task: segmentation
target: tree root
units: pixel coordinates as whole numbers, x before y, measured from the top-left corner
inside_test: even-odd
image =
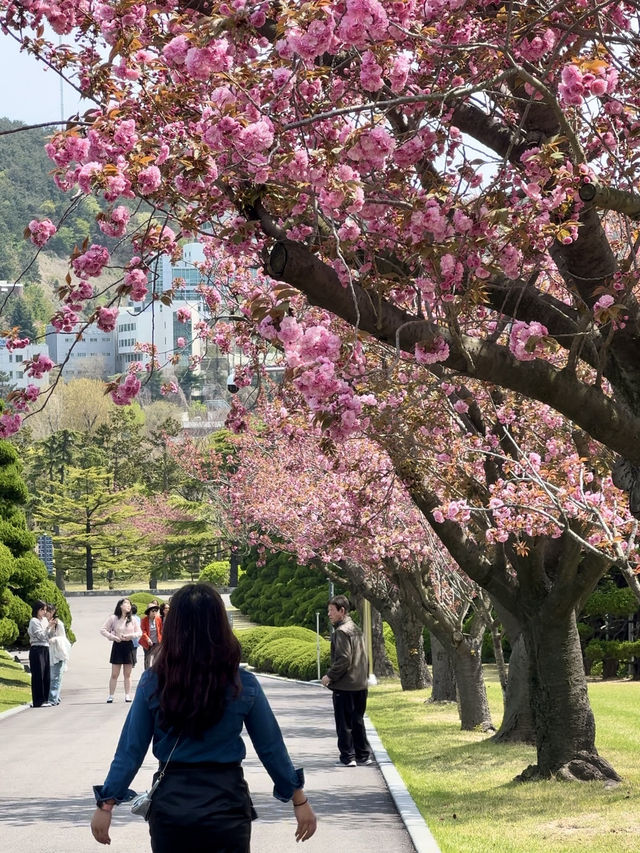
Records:
[[[596,753],[581,751],[573,759],[554,770],[544,774],[537,765],[530,765],[520,774],[516,776],[514,781],[525,782],[554,778],[559,780],[584,782],[591,781],[599,781],[604,783],[606,787],[615,787],[621,782],[621,778],[610,764]]]

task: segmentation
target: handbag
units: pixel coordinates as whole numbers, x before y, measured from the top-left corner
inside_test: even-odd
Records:
[[[151,789],[135,796],[131,801],[130,808],[131,813],[142,817],[148,821],[148,815],[152,800],[153,795],[164,776],[174,751],[178,744],[180,737],[178,737],[165,764]]]

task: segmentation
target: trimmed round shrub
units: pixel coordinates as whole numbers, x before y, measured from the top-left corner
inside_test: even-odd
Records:
[[[17,463],[19,458],[18,453],[14,445],[4,439],[0,441],[0,466],[5,466]]]
[[[213,561],[203,568],[198,578],[199,582],[207,582],[216,586],[225,587],[229,585],[230,573],[230,565],[229,561],[224,560],[222,561]]]
[[[8,584],[16,594],[23,598],[29,603],[31,599],[39,597],[33,594],[33,589],[40,583],[48,579],[48,574],[45,566],[35,553],[31,552],[23,555],[15,560]]]
[[[304,680],[313,680],[318,677],[317,664],[317,636],[315,632],[296,626],[280,627],[262,626],[251,629],[246,629],[236,632],[243,648],[243,660],[256,669],[263,672],[272,672],[288,677]],[[322,636],[320,642],[320,657],[321,675],[328,669],[330,661],[330,643]]]
[[[286,637],[304,640],[308,642],[316,643],[316,634],[308,629],[297,626],[276,627],[272,626],[260,626],[255,628],[245,629],[236,632],[236,636],[240,641],[243,653],[243,660],[250,662],[249,658],[253,655],[257,647],[264,642],[279,637]]]
[[[16,504],[25,504],[28,498],[28,491],[25,483],[16,467],[8,467],[0,471],[0,490],[3,500]]]
[[[9,549],[15,556],[25,555],[35,547],[36,541],[35,535],[25,528],[16,526],[4,520],[0,520],[0,539]]]
[[[165,603],[164,599],[152,593],[146,592],[137,592],[128,597],[130,602],[136,605],[138,611],[137,614],[141,618],[144,614],[144,612],[150,602],[154,600],[161,604]]]
[[[9,579],[14,568],[14,557],[6,546],[0,543],[0,589],[4,588],[8,583]]]
[[[0,617],[0,647],[4,647],[12,645],[15,642],[19,635],[19,628],[15,621],[6,617]]]
[[[0,596],[0,616],[8,618],[15,622],[20,630],[25,630],[31,617],[31,609],[27,603],[20,598],[14,595],[9,589],[5,589]]]

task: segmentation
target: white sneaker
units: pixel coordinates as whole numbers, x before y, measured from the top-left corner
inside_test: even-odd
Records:
[[[356,763],[355,759],[353,759],[347,763],[339,759],[335,762],[335,766],[346,767],[353,767],[357,766]]]
[[[126,696],[125,694],[125,702],[129,703],[132,701],[131,696],[127,694]]]
[[[109,695],[106,701],[108,703],[113,703],[113,696],[111,695]]]

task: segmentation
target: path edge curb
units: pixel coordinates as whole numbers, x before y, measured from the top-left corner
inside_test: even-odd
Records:
[[[427,824],[415,803],[405,784],[383,745],[370,717],[366,714],[364,720],[368,738],[378,766],[398,812],[414,846],[416,853],[442,853]],[[292,682],[314,688],[323,687],[318,681],[304,681],[288,678],[271,673],[261,673],[248,667],[255,675],[281,681]]]
[[[30,708],[30,704],[22,704],[8,709],[0,713],[0,721]]]

